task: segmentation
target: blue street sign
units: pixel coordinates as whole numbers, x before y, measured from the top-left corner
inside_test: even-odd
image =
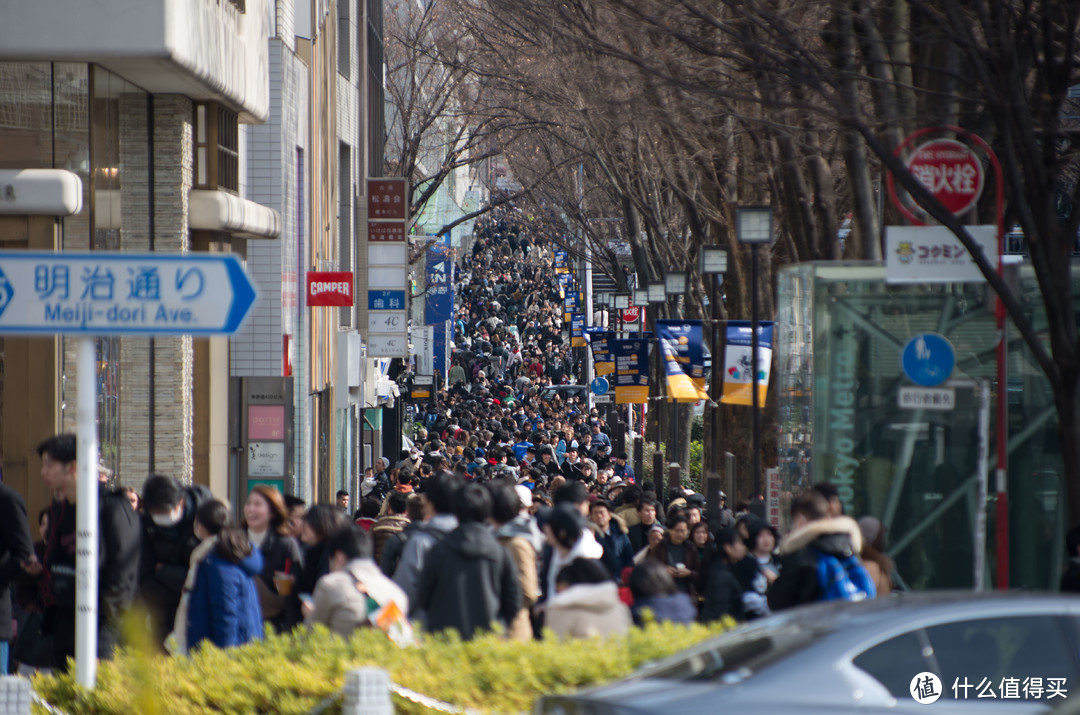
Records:
[[[593,393],[598,396],[606,394],[609,388],[609,381],[603,377],[596,377],[590,384],[590,388]]]
[[[368,290],[368,310],[401,310],[405,309],[405,290]]]
[[[221,335],[237,332],[256,299],[255,289],[236,257],[228,254],[153,254],[98,252],[89,253],[0,251],[0,334],[153,335]]]
[[[950,377],[955,365],[955,352],[949,341],[941,335],[934,333],[926,333],[914,336],[906,345],[902,354],[902,368],[906,376],[917,384],[927,387],[933,387],[939,385]]]

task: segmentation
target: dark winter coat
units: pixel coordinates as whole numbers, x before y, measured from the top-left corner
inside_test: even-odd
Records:
[[[425,629],[429,631],[457,630],[463,639],[470,640],[477,631],[489,628],[497,620],[505,627],[511,623],[521,606],[521,594],[516,567],[509,553],[498,542],[489,528],[479,523],[467,523],[459,526],[431,548],[421,573],[416,602],[412,604],[411,612],[426,611]]]
[[[603,548],[604,552],[601,560],[614,580],[621,582],[622,571],[627,567],[633,567],[634,552],[628,536],[621,531],[614,519],[609,526],[609,534],[605,535],[598,532],[595,536],[596,540]]]
[[[124,494],[102,486],[99,490],[98,586],[99,590],[98,619],[98,658],[110,658],[119,641],[122,615],[133,601],[137,587],[141,535],[138,516]],[[50,507],[42,583],[46,609],[42,626],[42,633],[53,637],[53,667],[62,670],[66,669],[66,658],[74,655],[75,633],[76,506],[60,498]]]
[[[278,633],[291,629],[302,621],[298,587],[304,580],[304,561],[299,543],[291,536],[268,531],[259,547],[262,559],[262,566],[258,576],[262,584],[257,586],[264,603],[273,602],[273,613],[264,613],[265,620],[273,626]],[[295,575],[293,594],[283,597],[279,596],[273,578],[275,572],[286,572]]]
[[[690,576],[675,578],[676,585],[680,590],[690,596],[691,600],[696,600],[701,578],[701,566],[696,545],[688,539],[683,543],[685,547],[681,563],[690,571]],[[647,558],[657,561],[667,566],[677,566],[669,553],[670,539],[670,534],[666,534],[662,541],[648,552]]]
[[[201,641],[208,640],[220,648],[240,645],[262,637],[263,631],[262,619],[256,587],[254,582],[263,566],[263,559],[260,550],[253,550],[250,555],[238,563],[231,562],[212,552],[199,566],[189,605],[187,629],[187,642],[189,650],[193,650]]]
[[[631,610],[635,624],[640,626],[644,624],[643,612],[646,608],[651,612],[656,622],[669,622],[687,624],[694,622],[697,617],[697,609],[687,594],[680,592],[676,592],[668,595],[642,598],[634,600]]]
[[[779,547],[779,576],[768,590],[768,604],[773,611],[798,605],[819,601],[824,594],[818,576],[818,553],[830,554],[841,560],[860,553],[862,538],[858,524],[852,518],[842,516],[809,522],[789,534]]]
[[[161,642],[172,628],[188,570],[191,554],[200,542],[193,531],[196,512],[201,504],[214,498],[209,489],[201,485],[190,485],[183,489],[184,511],[181,520],[175,525],[164,527],[155,524],[150,514],[141,514],[141,527],[142,533],[140,550],[138,595],[150,610],[155,622],[155,630]]]
[[[9,641],[12,637],[12,610],[10,594],[10,587],[22,573],[21,564],[34,553],[25,504],[23,497],[6,485],[0,483],[0,640]]]
[[[738,620],[744,620],[743,591],[736,576],[728,562],[721,556],[713,560],[706,578],[705,597],[701,612],[701,621],[706,622],[716,621],[726,615]]]

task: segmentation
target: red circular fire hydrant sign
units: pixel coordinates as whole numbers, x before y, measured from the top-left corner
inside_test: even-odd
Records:
[[[959,216],[972,209],[980,197],[984,184],[984,170],[976,154],[970,147],[951,139],[934,139],[918,146],[906,160],[907,167],[918,180],[953,214]]]

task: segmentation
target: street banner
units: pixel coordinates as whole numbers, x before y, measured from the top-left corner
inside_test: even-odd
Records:
[[[613,332],[594,327],[585,329],[585,337],[591,348],[593,358],[595,374],[600,377],[613,374],[615,370],[615,364],[611,349],[611,342],[615,336]]]
[[[656,327],[660,350],[660,355],[664,368],[668,399],[677,402],[693,402],[709,399],[705,383],[705,359],[703,347],[703,332],[701,320],[656,320]]]
[[[449,345],[454,310],[453,271],[453,262],[451,249],[439,244],[428,247],[426,255],[425,277],[426,283],[425,310],[425,324],[434,326],[432,351],[433,363],[432,368],[445,377],[448,369]]]
[[[556,250],[554,253],[554,260],[555,270],[557,274],[565,274],[569,273],[569,269],[568,252],[564,250]]]
[[[585,314],[581,312],[575,312],[571,314],[570,328],[571,342],[571,347],[584,347],[586,343],[583,330],[585,326]]]
[[[751,371],[752,359],[752,323],[748,321],[728,321],[722,398],[722,403],[753,406],[752,384],[753,380]],[[759,342],[758,351],[758,407],[764,407],[766,399],[772,359],[773,325],[772,321],[760,321],[758,329]]]
[[[648,341],[641,339],[616,339],[611,341],[613,355],[615,363],[615,400],[617,404],[647,404],[649,395],[649,372]]]
[[[582,301],[580,292],[576,291],[569,291],[564,298],[564,322],[570,322],[572,313],[581,312],[582,308]]]
[[[558,274],[558,284],[560,291],[565,292],[572,289],[574,281],[573,275],[569,273]]]

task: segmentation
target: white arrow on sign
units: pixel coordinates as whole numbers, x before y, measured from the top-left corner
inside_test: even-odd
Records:
[[[42,253],[0,250],[0,334],[159,335],[218,335],[236,333],[255,301],[256,290],[235,256],[227,254],[146,254],[103,252],[79,253]]]

